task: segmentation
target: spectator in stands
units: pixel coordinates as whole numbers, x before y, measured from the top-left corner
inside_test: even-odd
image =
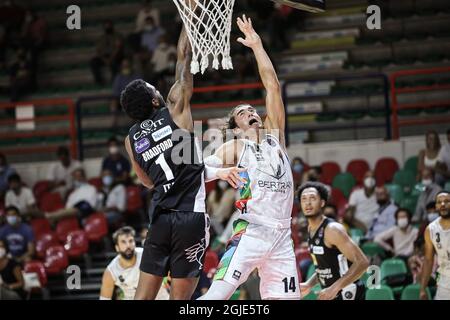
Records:
[[[12,174],[15,174],[15,169],[10,166],[7,161],[6,156],[2,153],[0,153],[0,199],[4,199],[3,198],[9,186],[8,179]]]
[[[128,59],[123,59],[121,66],[120,72],[116,75],[113,81],[112,90],[113,94],[116,98],[112,100],[111,107],[111,111],[114,117],[113,121],[112,128],[117,128],[117,120],[118,112],[120,109],[119,98],[121,93],[124,89],[128,83],[141,77],[141,76],[135,73],[131,61]]]
[[[308,171],[304,172],[302,180],[302,184],[307,182],[310,181],[314,182],[316,181],[320,181],[322,171],[320,166],[312,166]]]
[[[40,15],[32,10],[28,10],[25,24],[24,29],[24,35],[23,35],[26,45],[26,46],[30,53],[31,72],[32,82],[33,88],[36,88],[38,64],[39,57],[42,51],[46,46],[48,38],[47,21]]]
[[[444,187],[446,182],[450,181],[450,129],[448,129],[446,135],[447,133],[447,143],[440,149],[436,166],[436,183],[440,185],[442,187]]]
[[[32,192],[29,188],[23,185],[21,178],[18,174],[13,174],[8,178],[9,185],[9,189],[6,194],[5,201],[5,206],[12,206],[17,207],[21,214],[23,218],[29,218],[38,215],[39,211],[36,204],[36,201]]]
[[[374,219],[370,228],[366,236],[367,239],[372,241],[377,235],[395,226],[396,223],[395,214],[398,208],[395,204],[391,201],[389,193],[385,186],[375,188],[376,201],[379,207],[378,214]]]
[[[411,224],[412,213],[407,209],[403,208],[399,208],[395,213],[396,224],[397,225],[379,234],[375,237],[374,242],[378,244],[394,256],[406,260],[414,253],[414,242],[418,236],[418,229],[413,227]],[[387,241],[392,240],[392,245]]]
[[[71,159],[69,149],[64,146],[60,146],[57,150],[56,156],[60,161],[50,166],[48,171],[47,178],[50,182],[50,190],[55,191],[61,193],[62,197],[65,198],[66,194],[73,186],[73,178],[72,174],[75,169],[81,168],[81,163],[77,160]]]
[[[370,227],[374,219],[378,213],[379,207],[377,203],[375,192],[376,181],[375,180],[373,171],[368,170],[364,176],[364,187],[353,191],[350,195],[348,208],[345,215],[345,222],[351,227],[358,228],[366,232]]]
[[[292,169],[294,182],[295,186],[295,191],[297,188],[301,183],[301,178],[305,168],[303,160],[299,157],[295,157],[292,161]]]
[[[88,183],[84,169],[79,168],[74,170],[73,174],[74,190],[69,195],[64,209],[61,209],[54,212],[49,212],[45,213],[46,218],[53,223],[65,218],[76,216],[82,222],[88,216],[93,213],[96,207],[98,197],[96,188]]]
[[[160,26],[156,25],[153,18],[149,16],[145,19],[145,23],[141,35],[141,47],[152,56],[158,45],[160,37],[166,32]]]
[[[136,20],[136,32],[141,32],[144,30],[146,23],[146,18],[151,17],[156,25],[159,26],[160,24],[160,13],[158,9],[153,6],[152,5],[152,1],[150,0],[146,0],[143,2],[143,6],[141,9],[138,13]]]
[[[439,136],[435,130],[431,130],[426,133],[426,148],[419,152],[418,161],[418,174],[420,175],[424,168],[428,168],[434,171],[438,160],[438,157],[441,147]]]
[[[22,269],[20,265],[13,259],[9,258],[9,252],[7,243],[3,240],[0,239],[0,279],[3,281],[0,281],[0,300],[20,300],[25,296],[24,291],[24,280],[22,274]]]
[[[427,212],[426,207],[428,203],[434,201],[437,194],[443,189],[434,182],[434,175],[432,170],[428,168],[423,168],[421,176],[421,182],[424,188],[423,192],[420,195],[418,199],[415,212],[412,220],[414,223],[419,222],[419,223],[427,219]]]
[[[154,82],[156,82],[160,79],[166,76],[170,76],[174,74],[175,70],[176,60],[176,47],[168,42],[167,37],[164,33],[159,38],[158,44],[154,51],[151,61],[152,68],[154,75]]]
[[[108,156],[103,159],[102,166],[102,171],[106,169],[113,173],[115,181],[120,182],[126,183],[128,180],[130,172],[130,163],[127,158],[123,156],[120,152],[120,146],[119,142],[116,137],[111,137],[108,141],[108,152],[109,152]]]
[[[235,190],[225,181],[221,180],[222,181],[217,181],[215,188],[208,196],[207,201],[208,211],[211,217],[211,225],[217,235],[221,235],[223,233],[225,224],[230,218],[234,210],[234,206],[236,194]]]
[[[113,79],[118,72],[124,57],[124,43],[121,35],[115,31],[112,21],[108,20],[104,25],[104,33],[98,41],[96,48],[96,55],[92,59],[90,63],[91,70],[93,74],[96,83],[100,85],[104,85],[104,79],[102,73],[102,67],[109,67],[111,74],[111,79]]]
[[[12,206],[5,208],[7,224],[0,228],[0,240],[4,241],[7,245],[10,253],[16,260],[22,264],[31,260],[35,252],[34,237],[33,231],[29,225],[22,222],[19,209]]]
[[[124,213],[126,209],[126,190],[123,184],[120,182],[115,181],[115,179],[111,171],[105,168],[102,172],[102,187],[99,196],[99,203],[97,207],[98,211],[104,212],[107,218],[108,222],[110,226],[117,226],[122,219]]]
[[[22,96],[28,94],[32,89],[32,66],[31,61],[25,48],[21,48],[17,49],[16,54],[14,61],[10,67],[9,73],[10,77],[10,97],[12,102],[18,101]]]
[[[423,236],[424,234],[424,232],[429,223],[433,222],[435,220],[439,217],[439,214],[436,209],[436,202],[434,201],[430,201],[432,202],[427,203],[426,208],[427,214],[426,219],[423,220],[420,226],[419,231],[419,236]]]

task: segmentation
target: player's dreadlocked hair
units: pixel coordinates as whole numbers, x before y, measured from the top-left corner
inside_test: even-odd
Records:
[[[311,188],[312,188],[316,189],[321,199],[327,202],[329,197],[329,194],[328,190],[325,185],[319,182],[306,182],[298,188],[297,192],[297,196],[300,200],[302,192],[306,189]]]
[[[154,93],[145,81],[139,79],[133,81],[128,84],[122,92],[120,98],[120,103],[124,110],[130,118],[135,120],[142,121],[150,118],[154,111],[154,106],[152,102],[153,98],[157,98]]]

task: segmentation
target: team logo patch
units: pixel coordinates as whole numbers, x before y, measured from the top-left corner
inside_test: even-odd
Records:
[[[200,242],[186,249],[185,248],[185,252],[188,262],[197,262],[199,265],[199,270],[203,269],[202,258],[205,253],[206,247],[206,241],[204,237]]]
[[[349,300],[353,299],[353,293],[351,292],[345,292],[345,298]]]
[[[323,255],[324,253],[324,248],[320,246],[313,246],[312,252],[314,253],[312,254]]]
[[[266,140],[267,142],[271,147],[275,147],[276,145],[275,141],[269,136],[268,135]]]
[[[144,121],[140,124],[141,129],[146,129],[150,128],[154,126],[154,121],[149,119]]]
[[[170,126],[168,125],[164,127],[153,133],[152,132],[152,137],[154,140],[156,142],[172,134],[172,130]]]
[[[233,279],[238,280],[239,280],[241,276],[241,272],[237,270],[234,270],[232,277]]]
[[[150,142],[148,138],[144,138],[134,143],[134,145],[136,153],[140,154],[147,150],[150,146]]]

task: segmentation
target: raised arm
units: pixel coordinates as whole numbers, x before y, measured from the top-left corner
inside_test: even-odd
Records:
[[[348,235],[343,226],[337,223],[331,223],[325,231],[326,244],[329,246],[335,246],[348,260],[352,262],[352,265],[345,274],[330,287],[321,291],[318,296],[320,300],[330,300],[335,298],[339,291],[356,281],[360,278],[367,269],[369,265],[369,261],[361,250]]]
[[[190,101],[193,91],[193,77],[190,71],[190,65],[192,58],[192,51],[188,37],[184,27],[183,28],[178,42],[177,53],[177,62],[176,67],[175,82],[170,91],[167,100],[167,106],[175,123],[181,128],[191,131],[193,130],[193,124],[190,106]]]
[[[252,49],[256,59],[261,80],[266,90],[266,105],[267,117],[265,122],[265,126],[267,130],[280,129],[280,142],[284,145],[285,114],[285,110],[282,98],[280,84],[274,67],[267,53],[264,48],[260,37],[253,28],[251,19],[243,15],[243,17],[237,19],[237,24],[239,28],[245,36],[245,39],[239,37],[237,41]]]

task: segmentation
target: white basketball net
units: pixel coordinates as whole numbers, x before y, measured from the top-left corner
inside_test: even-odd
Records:
[[[226,70],[233,68],[232,61],[230,55],[230,35],[232,20],[232,16],[235,0],[190,0],[193,8],[192,10],[188,0],[173,0],[178,9],[186,30],[192,49],[191,73],[196,75],[200,70],[202,74],[210,65],[210,54],[213,58],[212,67],[217,70],[220,64],[219,59],[220,55],[222,59],[221,62],[222,68]]]

